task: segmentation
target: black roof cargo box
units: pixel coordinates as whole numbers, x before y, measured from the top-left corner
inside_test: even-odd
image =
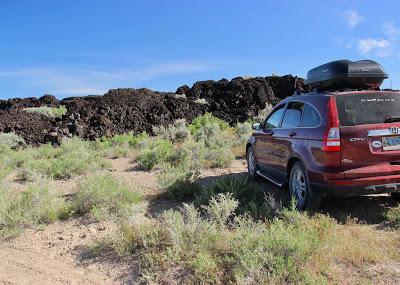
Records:
[[[312,89],[316,88],[321,91],[332,90],[357,89],[376,89],[381,85],[384,79],[388,78],[388,76],[383,69],[377,62],[370,60],[363,60],[354,62],[347,60],[338,60],[322,65],[310,70],[307,74],[306,84]]]

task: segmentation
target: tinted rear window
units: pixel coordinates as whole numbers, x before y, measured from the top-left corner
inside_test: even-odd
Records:
[[[303,121],[302,126],[305,127],[317,127],[319,124],[320,126],[321,121],[320,117],[318,113],[314,108],[307,104],[305,104],[304,108]]]
[[[377,124],[384,123],[387,118],[400,116],[400,94],[392,93],[369,93],[366,94],[337,95],[336,100],[340,124],[342,126],[351,126],[369,124]]]
[[[295,128],[300,126],[301,120],[301,116],[303,107],[303,103],[299,102],[290,102],[288,105],[284,115],[281,128]]]

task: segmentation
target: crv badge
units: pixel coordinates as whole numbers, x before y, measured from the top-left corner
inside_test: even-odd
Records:
[[[394,134],[400,134],[400,128],[396,126],[392,126],[394,127],[390,127],[390,131]]]

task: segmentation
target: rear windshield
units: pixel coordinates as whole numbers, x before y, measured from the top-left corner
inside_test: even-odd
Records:
[[[368,93],[366,94],[361,94],[339,95],[336,98],[339,120],[341,126],[351,126],[369,124],[378,124],[383,123],[390,118],[399,117],[400,115],[400,94],[392,93]]]

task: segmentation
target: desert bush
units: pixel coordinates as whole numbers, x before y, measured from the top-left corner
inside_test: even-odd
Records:
[[[400,204],[388,210],[385,214],[386,219],[393,223],[400,225]]]
[[[216,123],[215,123],[203,126],[196,130],[196,132],[193,138],[197,141],[202,142],[205,144],[206,148],[217,148],[222,147],[229,148],[232,142],[231,137],[228,132],[222,130],[220,126]]]
[[[118,134],[113,136],[109,138],[105,137],[98,139],[94,142],[94,148],[99,152],[101,152],[102,156],[110,158],[114,158],[127,157],[133,154],[140,148],[146,145],[147,141],[148,141],[149,137],[147,133],[143,132],[143,133],[137,135],[129,134]]]
[[[165,164],[161,167],[161,171],[157,175],[157,179],[160,186],[167,192],[169,196],[175,200],[180,201],[186,201],[191,199],[194,197],[195,193],[199,192],[202,188],[196,181],[199,175],[199,168],[185,164],[180,166],[173,166],[169,164]]]
[[[234,155],[231,148],[232,144],[235,140],[231,129],[227,123],[209,114],[204,115],[196,118],[189,127],[193,135],[195,141],[203,144],[204,148],[203,155],[204,167],[208,168],[223,167],[227,167],[234,158]]]
[[[263,191],[254,186],[253,182],[246,176],[233,176],[229,177],[221,178],[209,185],[202,188],[201,190],[192,194],[195,196],[194,203],[198,208],[208,204],[213,197],[220,194],[228,194],[230,195],[239,202],[237,209],[237,214],[247,214],[256,219],[260,219],[273,216],[282,209],[282,205],[269,195],[266,196]]]
[[[142,223],[135,223],[122,226],[117,239],[114,239],[113,246],[119,254],[127,254],[132,253],[140,258],[142,274],[151,280],[146,281],[160,283],[167,282],[179,278],[186,283],[207,284],[264,284],[279,283],[286,284],[315,282],[315,284],[326,281],[322,275],[318,276],[314,272],[319,264],[315,264],[315,257],[320,256],[323,251],[329,249],[337,225],[333,220],[325,216],[319,215],[311,218],[292,209],[283,211],[280,219],[272,219],[269,223],[255,222],[244,216],[238,216],[234,214],[239,203],[228,194],[220,194],[211,198],[210,203],[204,207],[206,215],[202,215],[198,209],[192,205],[185,204],[181,211],[170,210],[163,213],[160,219]],[[317,270],[325,270],[321,265]]]
[[[273,105],[269,103],[266,103],[266,107],[260,110],[259,111],[256,117],[253,118],[254,121],[259,123],[264,122],[264,121],[269,113],[272,111],[273,107]]]
[[[166,127],[162,126],[153,126],[153,133],[157,136],[164,139],[169,140],[175,143],[178,142],[182,142],[189,137],[190,133],[185,119],[179,119],[170,124]]]
[[[56,179],[70,178],[75,175],[85,174],[84,173],[90,170],[97,170],[106,168],[109,164],[92,148],[90,142],[84,141],[80,139],[76,138],[72,138],[67,140],[62,143],[57,152],[50,166],[49,172],[47,175]]]
[[[194,102],[202,105],[206,105],[209,104],[205,98],[198,98],[200,99],[196,99]]]
[[[128,145],[129,146],[134,148],[143,146],[144,141],[145,141],[149,139],[149,135],[145,132],[142,133],[137,135],[133,135],[132,133],[124,134],[117,134],[109,138],[108,137],[104,137],[96,141],[97,144],[100,149],[103,147],[124,146]]]
[[[24,139],[14,133],[0,133],[0,148],[1,148],[0,152],[4,152],[7,151],[7,148],[13,148],[22,145],[26,144],[25,143]]]
[[[86,214],[88,213],[93,217],[100,220],[106,217],[123,215],[125,211],[129,210],[129,207],[137,203],[141,200],[141,196],[130,188],[120,183],[110,175],[94,175],[86,178],[79,183],[79,192],[74,197],[72,203],[72,207],[75,213],[80,214]]]
[[[45,106],[43,107],[32,107],[24,108],[25,111],[31,113],[36,113],[47,117],[54,118],[60,118],[67,113],[67,109],[65,106],[61,105],[60,107],[54,108]]]
[[[205,146],[203,142],[197,142],[191,139],[189,139],[184,142],[177,148],[176,148],[174,153],[170,160],[171,164],[175,166],[184,166],[188,168],[201,168],[204,164],[204,155],[206,150]]]
[[[91,143],[77,138],[72,138],[64,141],[59,148],[55,148],[50,145],[45,145],[38,148],[27,147],[27,148],[17,151],[13,151],[3,158],[3,163],[7,168],[16,169],[25,174],[30,173],[34,173],[51,178],[59,179],[68,178],[77,175],[83,174],[89,171],[101,169],[109,166],[108,162],[102,158],[100,154],[91,146]]]
[[[229,146],[225,147],[220,147],[208,149],[207,148],[204,154],[204,166],[207,168],[221,168],[228,167],[234,159],[234,155],[230,147]]]
[[[174,148],[171,142],[165,139],[155,138],[148,143],[146,147],[142,148],[137,157],[138,164],[147,170],[151,170],[157,165],[162,163],[167,162],[173,157],[174,153]]]
[[[4,187],[0,187],[0,235],[4,236],[16,234],[26,227],[41,224],[51,223],[61,218],[67,217],[69,214],[69,206],[59,194],[42,181],[29,187],[26,191],[19,193],[8,190]]]
[[[235,127],[235,132],[237,139],[235,142],[235,144],[243,146],[245,145],[252,134],[253,130],[252,127],[252,123],[249,121],[247,121],[243,123],[238,122]]]
[[[206,114],[196,117],[188,127],[191,132],[194,136],[198,131],[207,126],[214,125],[218,125],[219,129],[222,130],[229,128],[229,124],[226,122],[214,116],[210,113],[206,113]]]

